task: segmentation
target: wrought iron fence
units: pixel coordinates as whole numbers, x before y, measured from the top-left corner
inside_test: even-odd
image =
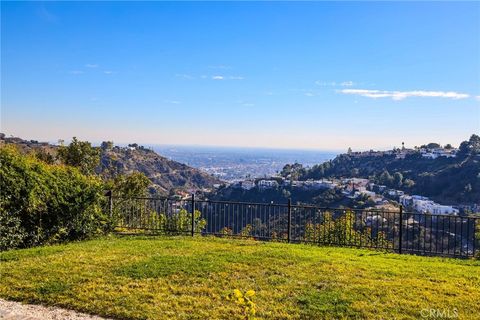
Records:
[[[299,243],[381,249],[401,253],[457,257],[474,257],[479,244],[480,224],[478,216],[437,215],[409,212],[404,212],[402,207],[397,211],[366,209],[329,208],[304,205],[294,205],[289,201],[285,204],[198,200],[193,197],[187,200],[177,200],[165,198],[150,198],[146,197],[126,198],[115,197],[109,194],[109,209],[118,232],[149,234],[197,234],[227,237],[244,237],[262,240],[269,240]]]

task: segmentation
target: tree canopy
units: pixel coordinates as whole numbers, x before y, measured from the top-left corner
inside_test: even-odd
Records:
[[[80,141],[75,137],[73,137],[72,142],[67,146],[61,145],[58,149],[58,156],[61,161],[66,165],[72,166],[78,168],[83,174],[90,175],[95,173],[95,169],[100,163],[100,156],[101,152],[99,148],[95,147],[92,147],[91,143],[87,141]]]

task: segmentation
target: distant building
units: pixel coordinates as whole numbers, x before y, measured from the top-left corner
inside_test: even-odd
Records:
[[[249,190],[255,187],[255,182],[250,180],[246,180],[241,182],[241,188],[245,190]]]
[[[359,191],[364,191],[366,190],[369,183],[370,183],[368,179],[360,178],[348,178],[350,179],[346,179],[342,180],[342,183],[346,185],[345,189],[350,192]]]
[[[404,195],[400,197],[400,203],[405,206],[409,206],[413,208],[416,212],[423,213],[427,213],[437,215],[441,215],[448,214],[457,215],[459,212],[459,210],[451,206],[438,204],[431,200],[425,197],[415,195],[413,196]]]
[[[277,181],[275,180],[260,180],[258,183],[258,187],[262,189],[277,188],[279,185]]]
[[[332,181],[324,179],[320,180],[311,180],[303,181],[301,186],[305,189],[309,190],[330,189],[334,189],[338,184]]]
[[[431,159],[435,159],[439,157],[448,157],[446,158],[456,157],[456,149],[446,149],[442,148],[428,149],[423,149],[422,147],[421,151],[422,157]]]
[[[404,195],[404,192],[400,190],[393,189],[389,189],[387,192],[387,194],[393,197],[399,197]]]
[[[404,196],[400,196],[399,199],[400,204],[402,204],[404,206],[411,206],[413,204],[413,200],[412,196],[406,195],[402,195]]]
[[[414,206],[416,210],[417,211],[423,213],[428,213],[437,215],[450,214],[457,215],[459,212],[459,210],[452,207],[453,206],[441,205],[436,203],[430,200],[424,201],[426,200],[418,200],[414,202]]]
[[[292,181],[291,182],[291,186],[297,188],[303,187],[305,182],[303,181],[294,180]]]

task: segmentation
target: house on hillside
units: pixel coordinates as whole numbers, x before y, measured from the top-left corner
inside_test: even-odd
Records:
[[[456,149],[448,149],[440,148],[430,149],[426,149],[422,148],[421,151],[422,157],[430,159],[435,159],[439,157],[444,157],[451,158],[456,157]]]
[[[333,189],[338,185],[332,181],[324,179],[321,180],[308,180],[303,182],[303,188],[309,190],[332,189]]]
[[[260,180],[258,183],[258,187],[261,189],[265,189],[276,188],[280,185],[279,184],[276,180]]]
[[[459,212],[459,210],[448,205],[442,205],[434,202],[426,197],[416,195],[412,196],[404,195],[400,196],[399,200],[402,205],[409,207],[411,207],[417,212],[427,214],[425,213],[436,215],[448,215],[446,214],[457,215]]]
[[[241,188],[245,190],[249,190],[255,187],[255,182],[251,180],[245,180],[241,182]]]

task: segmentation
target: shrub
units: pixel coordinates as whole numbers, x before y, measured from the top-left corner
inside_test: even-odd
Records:
[[[25,229],[21,225],[21,221],[19,217],[6,211],[3,207],[3,204],[0,204],[0,251],[6,250],[10,248],[14,248],[19,246],[23,241],[26,235]]]
[[[184,208],[178,209],[172,209],[173,212],[166,213],[157,211],[146,207],[144,203],[135,199],[120,199],[114,207],[112,221],[114,221],[115,231],[144,232],[158,234],[183,234],[191,232],[192,214]],[[206,219],[202,217],[200,210],[195,210],[194,217],[195,228],[194,233],[201,233],[206,227],[207,223]]]
[[[174,233],[187,233],[191,232],[192,223],[191,225],[192,214],[184,209],[180,209],[179,211],[169,215],[165,215],[165,214],[161,212],[159,220],[162,222],[161,226],[161,230],[165,232]],[[201,217],[201,213],[199,210],[195,210],[194,215],[194,233],[201,233],[205,229],[207,222],[204,218]]]
[[[233,234],[233,230],[227,227],[223,227],[219,232],[219,235],[223,237],[231,237]]]
[[[247,224],[240,232],[240,236],[243,237],[251,237],[252,233],[252,229],[253,229],[251,224]]]
[[[386,248],[393,248],[393,243],[387,240],[386,234],[382,231],[372,232],[371,228],[363,227],[363,231],[359,230],[355,227],[355,216],[352,211],[347,211],[346,213],[334,220],[332,213],[327,212],[322,216],[323,220],[321,223],[314,223],[310,222],[306,224],[305,231],[305,241],[327,244],[359,245]]]
[[[0,233],[1,250],[19,247],[25,247],[54,242],[83,239],[103,231],[107,225],[107,217],[102,213],[101,206],[104,199],[102,192],[103,188],[102,182],[96,177],[83,175],[77,168],[61,165],[54,165],[45,163],[34,156],[23,155],[13,146],[0,147],[0,185],[1,189],[0,200],[0,219],[2,227],[9,231]]]

